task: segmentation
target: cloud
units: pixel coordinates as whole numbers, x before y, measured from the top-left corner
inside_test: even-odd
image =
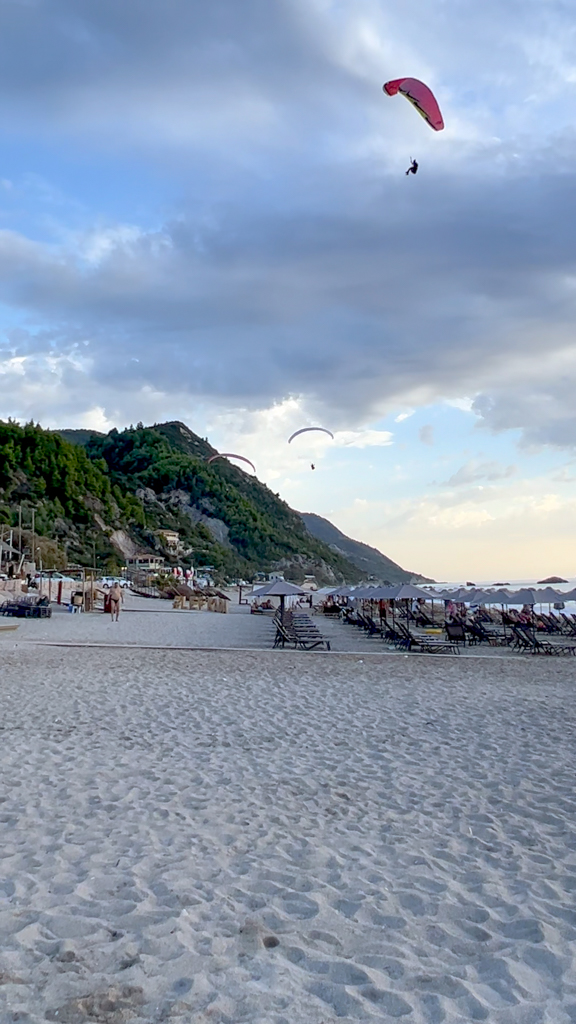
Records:
[[[527,480],[516,477],[509,479],[504,486],[436,494],[427,494],[369,502],[362,510],[361,520],[353,503],[338,511],[333,521],[344,531],[377,546],[401,564],[440,580],[472,579],[477,581],[514,580],[532,577],[537,580],[553,573],[569,578],[576,576],[576,539],[573,526],[576,509],[576,489],[564,485],[560,491],[544,476]]]
[[[571,16],[562,0],[547,3],[546,18],[516,0],[468,5],[465,18],[457,0],[446,0],[442,14],[422,0],[407,0],[396,8],[373,0],[343,0],[339,6],[311,0],[221,0],[206,5],[194,0],[119,4],[113,0],[55,0],[49,5],[32,2],[4,4],[0,56],[0,115],[11,150],[32,145],[50,152],[49,166],[61,160],[81,197],[72,211],[55,183],[36,190],[34,223],[17,186],[2,192],[11,225],[0,233],[0,303],[26,326],[23,334],[6,333],[3,346],[25,373],[5,372],[16,385],[6,389],[6,412],[22,416],[35,401],[48,417],[88,414],[96,402],[107,422],[167,415],[175,408],[269,409],[296,395],[303,412],[342,431],[356,430],[384,413],[444,400],[469,403],[488,430],[518,430],[526,444],[571,445],[576,438],[576,420],[571,410],[576,364],[568,358],[576,315],[576,265],[569,212],[575,201]],[[160,178],[157,206],[134,218],[108,211],[106,194],[83,182],[94,155],[115,182],[121,161],[128,161],[135,189],[146,174]],[[432,82],[449,126],[442,137],[427,131],[406,102],[384,98],[380,83],[401,65]],[[416,143],[421,166],[418,178],[407,182],[402,170]],[[545,362],[563,367],[561,377],[542,368]]]
[[[434,429],[432,425],[426,424],[419,428],[418,435],[421,442],[426,445],[432,446],[434,443]]]
[[[509,478],[515,474],[517,470],[515,465],[505,466],[496,461],[484,462],[477,460],[470,460],[462,466],[445,482],[444,487],[458,487],[484,481],[492,482]]]
[[[371,429],[356,431],[338,431],[335,436],[335,444],[347,447],[361,448],[372,447],[383,447],[393,445],[393,434],[387,431]]]
[[[494,433],[510,430],[520,431],[521,445],[526,448],[547,446],[563,449],[574,449],[576,445],[576,409],[574,403],[574,389],[576,381],[576,347],[572,343],[561,351],[550,350],[546,359],[528,360],[528,366],[518,380],[512,382],[506,381],[477,396],[473,404],[473,410],[479,418],[479,423]],[[530,369],[532,373],[526,373],[526,369]]]

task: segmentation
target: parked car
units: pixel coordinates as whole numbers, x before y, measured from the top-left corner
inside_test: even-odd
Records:
[[[108,589],[117,583],[122,588],[129,588],[130,585],[129,581],[123,578],[112,576],[105,576],[95,581],[104,589]]]
[[[51,579],[54,582],[73,583],[77,583],[78,581],[57,571],[43,571],[42,573],[38,572],[34,576],[34,580],[37,582]]]

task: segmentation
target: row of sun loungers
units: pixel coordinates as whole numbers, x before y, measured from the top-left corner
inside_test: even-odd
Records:
[[[321,633],[308,614],[286,610],[282,619],[279,613],[275,616],[274,622],[276,629],[274,647],[292,646],[296,649],[310,650],[322,648],[330,651],[330,642]]]
[[[459,653],[461,647],[485,644],[492,646],[506,647],[517,653],[545,654],[554,656],[571,655],[576,656],[576,622],[563,615],[562,627],[558,631],[558,640],[544,639],[529,625],[514,624],[507,630],[490,622],[460,623],[444,623],[445,639],[414,633],[402,622],[397,620],[391,624],[383,619],[380,624],[367,614],[358,610],[345,609],[343,613],[344,622],[362,629],[367,636],[378,637],[400,649],[425,653]],[[560,642],[560,636],[565,641],[572,637],[574,642]]]
[[[400,649],[408,651],[420,651],[424,653],[459,653],[458,642],[449,637],[447,639],[412,633],[404,623],[397,621],[392,624],[383,621],[381,625],[368,615],[358,611],[351,612],[345,611],[344,616],[344,621],[362,629],[370,636],[379,636],[385,641]]]
[[[414,631],[414,626],[427,626],[416,617],[409,618],[406,622],[396,619],[392,623],[384,619],[377,621],[364,610],[345,608],[342,612],[342,621],[363,631],[366,636],[378,638],[402,651],[426,653],[459,653],[462,647],[472,647],[485,644],[495,647],[505,647],[516,653],[544,654],[549,656],[576,655],[576,618],[565,616],[538,616],[533,626],[512,622],[507,626],[505,619],[501,624],[489,619],[483,621],[444,623],[444,637]],[[308,614],[287,608],[282,619],[278,611],[274,619],[275,631],[274,647],[290,646],[301,650],[330,649],[330,643]]]
[[[556,656],[565,655],[576,655],[576,643],[572,644],[564,644],[548,640],[544,640],[535,635],[535,633],[525,626],[514,626],[512,630],[513,636],[512,646],[514,650],[535,654],[543,654]]]

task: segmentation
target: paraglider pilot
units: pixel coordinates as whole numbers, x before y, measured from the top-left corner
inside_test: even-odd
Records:
[[[418,170],[418,162],[412,158],[410,168],[405,172],[407,177],[411,172],[415,176]]]
[[[314,470],[315,470],[315,465],[313,464],[311,464],[311,469]]]

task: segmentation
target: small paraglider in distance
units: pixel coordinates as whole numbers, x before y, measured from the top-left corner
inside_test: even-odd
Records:
[[[291,443],[294,438],[303,433],[314,431],[322,432],[328,434],[334,440],[334,436],[332,432],[326,428],[320,427],[304,427],[306,428],[301,428],[293,433],[288,439],[288,443]]]
[[[407,177],[410,174],[416,175],[418,170],[419,165],[417,161],[411,158],[411,162],[410,166],[406,172],[405,172]]]
[[[256,473],[256,469],[253,463],[247,458],[237,454],[231,453],[221,453],[210,457],[207,461],[207,465],[219,459],[233,459],[242,461],[246,463],[251,466],[252,470]]]
[[[394,96],[399,92],[407,98],[435,132],[444,130],[444,121],[437,101],[433,93],[426,84],[415,78],[401,78],[384,83],[383,90],[390,96]]]
[[[311,464],[311,470],[315,470],[315,468],[316,468],[314,464]]]

